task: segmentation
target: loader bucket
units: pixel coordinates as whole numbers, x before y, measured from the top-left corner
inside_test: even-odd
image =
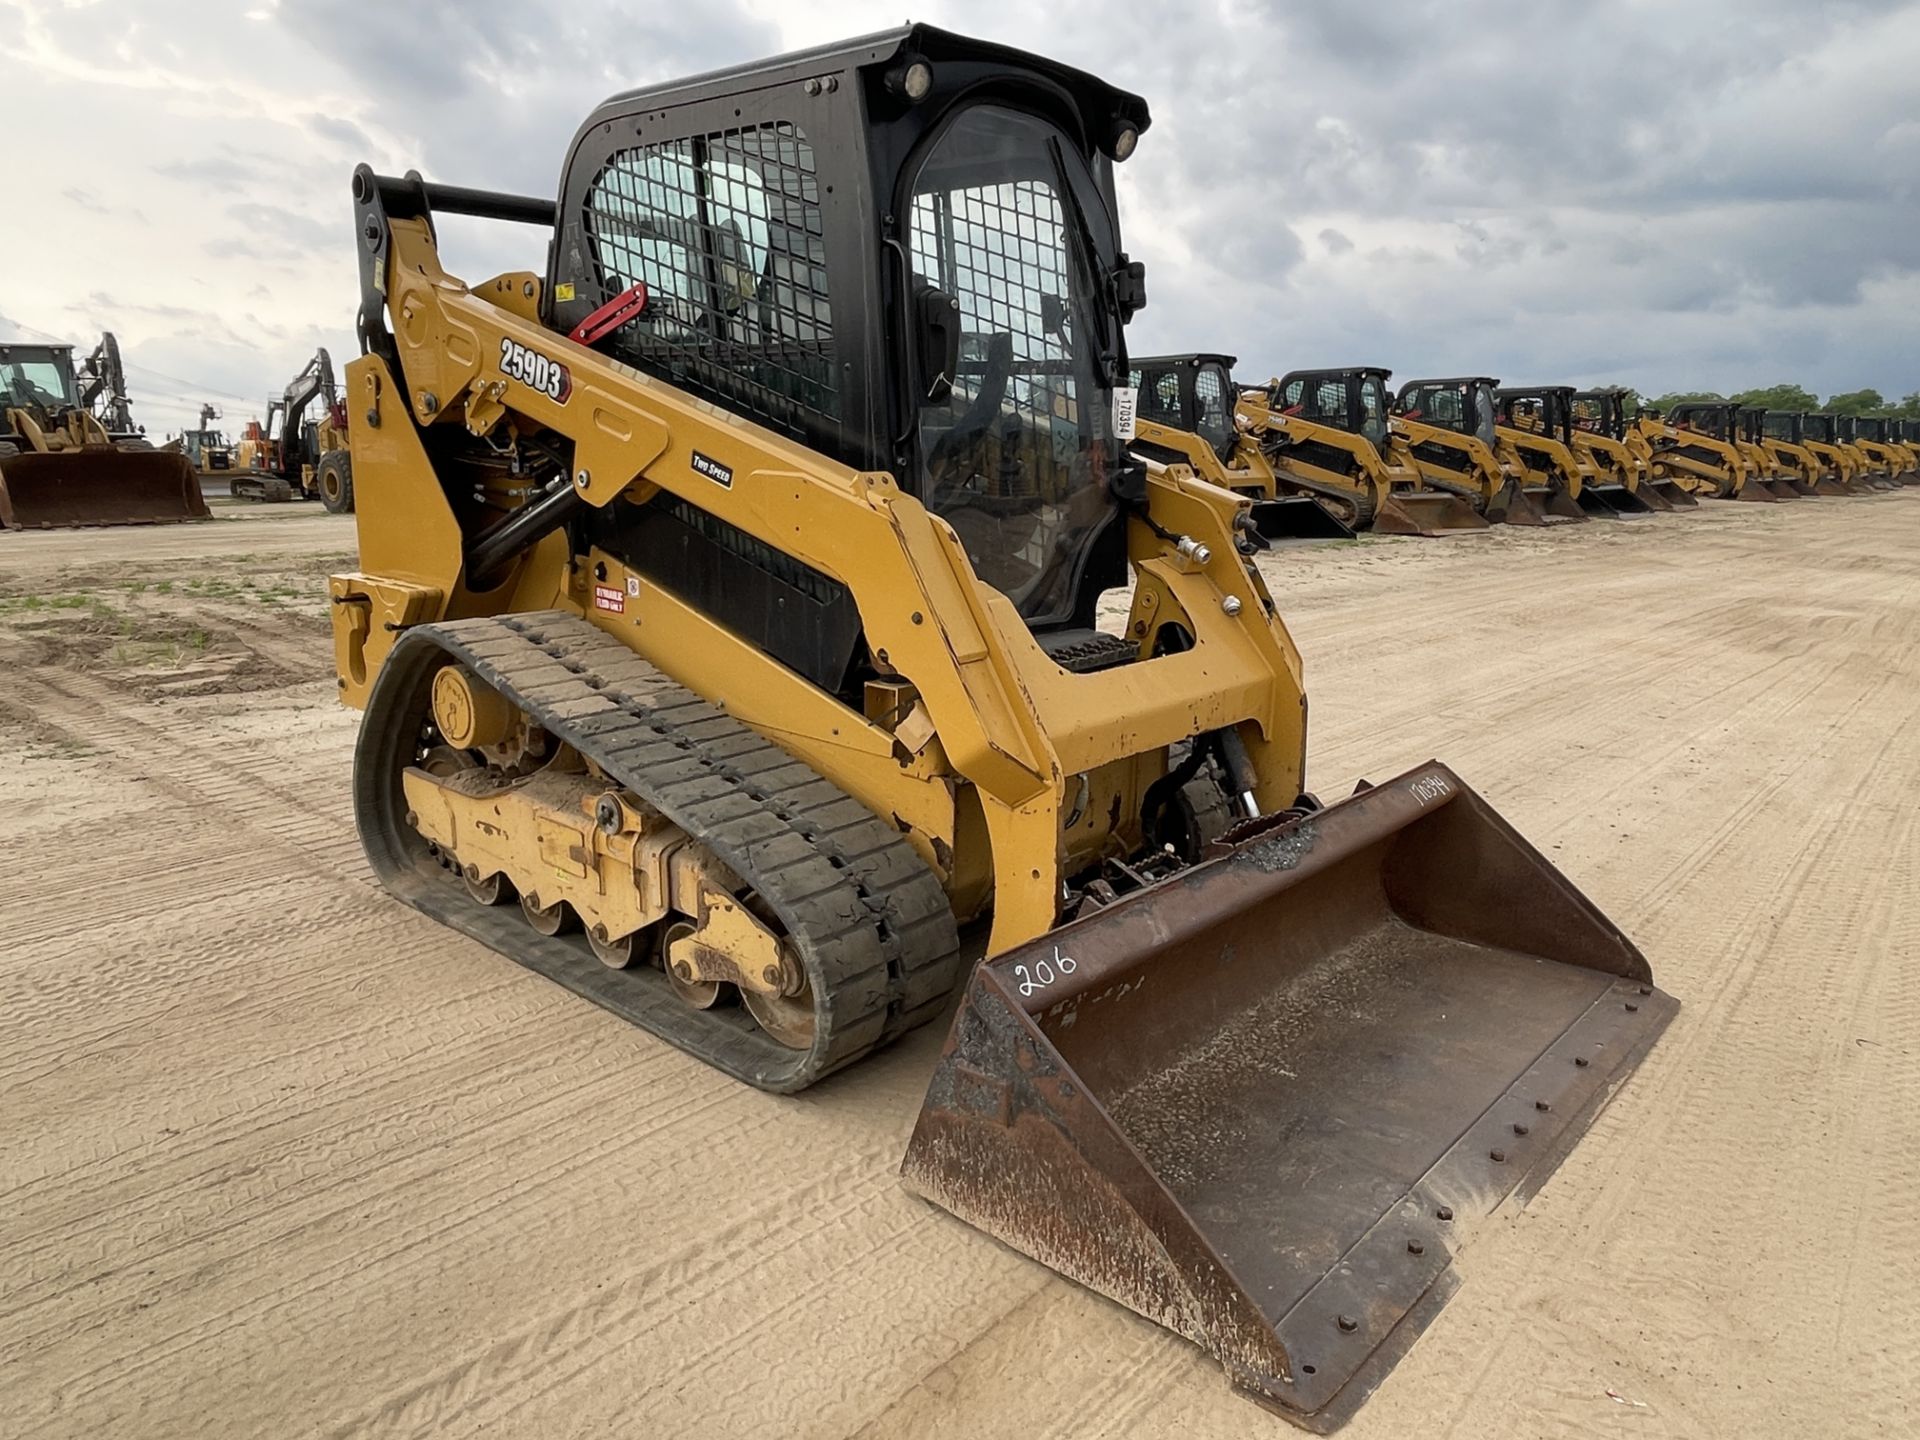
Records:
[[[1719,498],[1753,502],[1774,502],[1779,498],[1766,484],[1756,479],[1739,484],[1732,492]]]
[[[1590,518],[1577,500],[1567,494],[1565,489],[1555,484],[1530,489],[1525,491],[1546,517],[1546,523],[1571,522],[1582,522]]]
[[[1665,500],[1671,508],[1698,508],[1699,501],[1692,492],[1676,480],[1665,478],[1657,478],[1644,483],[1645,487]]]
[[[1620,484],[1603,483],[1583,485],[1577,502],[1587,514],[1617,518],[1643,516],[1654,512],[1655,507],[1627,486]]]
[[[1539,526],[1547,523],[1546,511],[1517,482],[1507,481],[1488,503],[1484,513],[1489,523],[1529,526]]]
[[[1653,987],[1647,961],[1607,919],[1451,771],[1435,762],[1313,814],[1246,822],[1205,862],[977,967],[956,1016],[902,1167],[908,1186],[1031,1257],[1206,1348],[1244,1392],[1311,1430],[1335,1429],[1378,1384],[1456,1288],[1452,1258],[1494,1211],[1536,1192],[1668,1023],[1679,1003]]]
[[[1489,522],[1468,503],[1455,495],[1437,492],[1406,492],[1394,491],[1381,503],[1374,516],[1370,529],[1381,534],[1436,536],[1457,532],[1488,530]]]
[[[1759,482],[1778,499],[1791,500],[1802,498],[1800,490],[1789,480],[1783,477],[1774,477]]]
[[[1252,518],[1259,534],[1267,540],[1326,540],[1355,538],[1354,530],[1324,505],[1308,496],[1283,497],[1256,500],[1252,508]]]
[[[119,450],[100,448],[12,456],[0,461],[0,526],[13,529],[82,527],[173,522],[211,518],[192,463],[183,453],[154,450]]]

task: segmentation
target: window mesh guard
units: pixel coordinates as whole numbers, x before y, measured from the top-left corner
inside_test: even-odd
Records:
[[[1073,320],[1068,311],[1069,281],[1062,210],[1052,187],[1038,180],[921,193],[913,203],[911,248],[916,273],[957,301],[962,322],[961,355],[946,424],[923,412],[923,442],[939,455],[942,429],[954,434],[988,433],[998,457],[968,478],[985,486],[985,496],[1022,504],[1061,498],[1072,486],[1071,470],[1080,437],[1079,399],[1070,347]]]
[[[813,148],[794,124],[778,122],[624,150],[613,156],[586,193],[585,222],[593,247],[600,304],[642,281],[648,288],[648,310],[606,342],[614,357],[789,433],[804,436],[810,416],[833,420],[839,416],[820,197]]]

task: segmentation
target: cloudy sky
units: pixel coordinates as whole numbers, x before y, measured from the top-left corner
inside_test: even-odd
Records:
[[[1920,3],[1399,0],[1339,3],[928,0],[915,17],[1059,56],[1148,97],[1156,123],[1120,176],[1128,248],[1149,263],[1150,304],[1129,332],[1134,351],[1217,349],[1239,354],[1243,379],[1316,364],[1386,363],[1403,376],[1473,370],[1524,381],[1626,382],[1650,393],[1798,381],[1823,394],[1872,386],[1894,397],[1920,390]],[[158,432],[213,399],[234,427],[324,344],[345,363],[356,297],[346,180],[356,161],[467,185],[551,194],[575,124],[606,92],[897,24],[899,4],[621,0],[0,0],[8,218],[0,226],[0,337],[60,337],[85,344],[111,328],[131,363],[136,415]],[[542,264],[542,247],[517,227],[443,228],[450,267],[471,277]]]

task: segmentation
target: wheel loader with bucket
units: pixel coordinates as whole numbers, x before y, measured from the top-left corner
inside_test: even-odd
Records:
[[[0,343],[0,528],[17,529],[81,527],[168,522],[211,518],[192,463],[182,452],[158,450],[134,429],[110,430],[84,401],[76,377],[71,345]],[[124,417],[124,391],[110,398]]]
[[[1499,382],[1494,377],[1450,377],[1414,380],[1403,384],[1394,402],[1394,429],[1423,478],[1432,487],[1464,495],[1490,522],[1523,525],[1547,524],[1548,512],[1526,489],[1527,468],[1497,431],[1493,393]]]
[[[1235,411],[1239,392],[1232,379],[1233,356],[1196,354],[1132,358],[1129,381],[1136,392],[1136,429],[1131,451],[1153,463],[1187,465],[1201,478],[1252,500],[1251,519],[1255,533],[1264,540],[1353,539],[1354,530],[1314,496],[1281,494],[1275,475],[1256,438]]]
[[[1389,534],[1435,536],[1488,529],[1489,521],[1463,496],[1464,488],[1440,489],[1430,485],[1393,430],[1387,369],[1376,367],[1293,371],[1260,389],[1241,393],[1240,413],[1257,436],[1280,484],[1291,491],[1324,499],[1354,528]]]
[[[1624,482],[1629,475],[1637,492],[1658,510],[1662,501],[1669,510],[1698,509],[1698,501],[1686,485],[1669,475],[1655,461],[1652,448],[1638,429],[1628,421],[1625,411],[1625,392],[1617,387],[1573,392],[1570,403],[1576,441],[1590,450],[1590,459],[1599,467],[1605,454],[1605,464]]]
[[[1304,1425],[1330,1429],[1370,1391],[1453,1289],[1452,1255],[1488,1212],[1540,1185],[1675,1013],[1628,939],[1450,769],[1433,761],[1324,807],[1306,791],[1302,662],[1260,572],[1234,545],[1253,501],[1128,452],[1126,322],[1145,301],[1144,268],[1123,249],[1112,177],[1149,124],[1146,103],[1087,74],[1013,49],[913,26],[614,97],[588,116],[564,162],[557,201],[354,173],[362,354],[346,371],[360,559],[329,582],[340,696],[364,711],[352,777],[356,822],[375,874],[394,896],[749,1085],[793,1093],[944,1014],[962,993],[903,1167],[909,1186],[996,1237],[1207,1348],[1243,1390]],[[444,269],[435,226],[447,214],[526,223],[544,268],[465,283]],[[1097,628],[1098,600],[1130,591],[1123,623]]]

